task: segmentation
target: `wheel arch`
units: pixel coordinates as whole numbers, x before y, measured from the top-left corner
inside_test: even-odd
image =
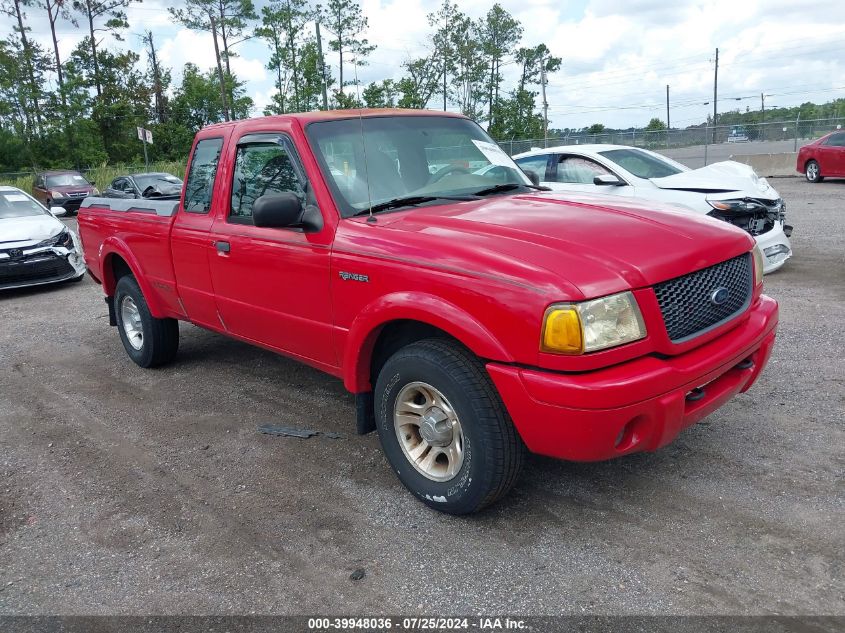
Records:
[[[102,266],[102,285],[107,297],[114,297],[116,285],[121,277],[128,274],[134,277],[140,287],[151,314],[158,319],[167,316],[159,303],[157,292],[155,293],[142,273],[142,269],[139,263],[125,244],[116,240],[107,240],[103,245],[101,250]]]
[[[381,297],[358,314],[349,331],[343,351],[343,377],[346,388],[353,393],[363,393],[372,390],[372,380],[379,367],[399,348],[412,342],[426,338],[441,337],[456,341],[480,358],[505,362],[513,362],[511,356],[491,332],[465,310],[436,296],[420,293],[398,293]]]

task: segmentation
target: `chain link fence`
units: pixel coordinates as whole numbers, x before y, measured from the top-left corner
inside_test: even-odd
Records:
[[[764,142],[772,144],[771,148],[761,149],[760,153],[797,151],[800,146],[831,131],[845,127],[845,117],[821,119],[765,122],[764,123],[690,127],[685,129],[657,130],[640,129],[597,133],[593,134],[583,131],[551,136],[547,139],[498,139],[499,145],[512,156],[532,149],[564,145],[603,144],[626,145],[659,151],[713,145],[730,145],[739,154],[757,153],[741,146]]]

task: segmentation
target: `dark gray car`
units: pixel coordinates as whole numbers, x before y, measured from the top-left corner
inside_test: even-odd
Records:
[[[178,177],[162,172],[155,172],[121,176],[114,179],[102,193],[106,197],[129,199],[136,198],[147,198],[176,199],[180,196],[183,183]]]

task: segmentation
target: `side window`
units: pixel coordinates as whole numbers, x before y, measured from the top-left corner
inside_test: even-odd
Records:
[[[191,163],[190,170],[185,182],[184,211],[194,213],[208,213],[210,209],[214,182],[223,143],[223,138],[202,139],[197,143]]]
[[[830,136],[825,144],[828,146],[839,147],[845,147],[845,133],[838,133]]]
[[[110,188],[117,191],[122,191],[124,187],[125,181],[123,178],[117,178],[111,183]]]
[[[556,167],[555,177],[554,181],[560,183],[593,184],[594,177],[600,175],[611,175],[610,171],[601,165],[591,160],[580,157],[564,155],[560,157]]]
[[[525,171],[532,171],[538,175],[541,181],[545,181],[548,161],[548,155],[541,155],[537,156],[532,156],[519,159],[516,160],[517,165]]]
[[[238,147],[235,161],[229,221],[239,223],[252,223],[252,210],[254,202],[263,195],[272,193],[293,192],[305,203],[305,190],[286,146],[275,142],[246,144]]]

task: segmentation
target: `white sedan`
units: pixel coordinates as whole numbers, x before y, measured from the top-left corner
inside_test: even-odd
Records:
[[[680,205],[696,213],[709,215],[744,229],[755,238],[765,258],[764,271],[768,273],[780,268],[792,254],[789,236],[793,228],[785,223],[785,206],[777,191],[763,178],[759,178],[750,166],[731,161],[720,162],[698,169],[691,169],[659,154],[639,148],[605,144],[539,148],[514,156],[516,162],[525,172],[537,174],[541,184],[554,190],[588,192],[639,198],[657,202]]]
[[[65,209],[58,207],[49,210],[30,195],[14,187],[0,186],[0,290],[45,284],[68,280],[80,280],[86,270],[79,237],[55,217],[66,213]]]

